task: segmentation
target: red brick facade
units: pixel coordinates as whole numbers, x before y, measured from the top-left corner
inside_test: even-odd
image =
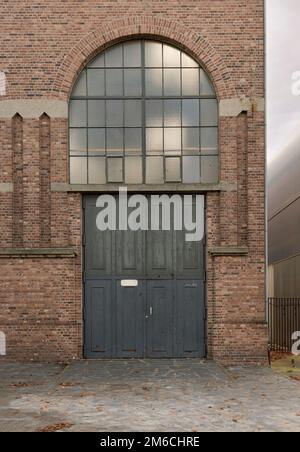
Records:
[[[262,108],[264,93],[264,0],[189,0],[142,1],[138,0],[100,1],[1,1],[1,49],[0,70],[6,74],[6,95],[0,96],[0,310],[0,330],[7,335],[7,356],[0,359],[64,361],[83,357],[83,311],[81,243],[82,239],[82,194],[64,188],[69,182],[68,157],[68,114],[60,114],[61,109],[67,111],[67,102],[77,76],[88,61],[106,47],[130,37],[155,37],[174,44],[193,56],[208,72],[215,86],[220,103],[220,186],[207,191],[207,263],[208,355],[224,363],[265,362],[267,351],[267,329],[265,321],[265,292],[264,113]]]

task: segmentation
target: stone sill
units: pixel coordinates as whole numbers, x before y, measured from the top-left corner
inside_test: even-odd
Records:
[[[245,256],[249,254],[249,250],[248,247],[239,247],[225,246],[221,246],[219,247],[213,247],[209,249],[209,253],[213,256]]]
[[[55,258],[74,258],[77,254],[73,248],[14,248],[2,248],[0,251],[0,258],[37,258],[42,257]]]

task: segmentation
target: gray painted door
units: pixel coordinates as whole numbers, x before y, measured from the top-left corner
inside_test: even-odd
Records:
[[[84,312],[85,324],[85,358],[138,358],[205,357],[204,255],[202,242],[185,242],[184,231],[145,231],[99,231],[96,226],[96,217],[100,210],[96,206],[97,196],[85,196],[84,203],[85,233],[84,246],[85,270],[84,276],[85,296]],[[124,286],[124,281],[137,280],[137,286]]]

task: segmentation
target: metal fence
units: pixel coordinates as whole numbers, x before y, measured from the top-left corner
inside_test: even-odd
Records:
[[[292,337],[295,332],[300,330],[300,298],[269,298],[268,302],[269,316],[269,346],[271,351],[291,352],[294,341]]]

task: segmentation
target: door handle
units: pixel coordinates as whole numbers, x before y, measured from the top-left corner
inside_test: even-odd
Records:
[[[151,317],[152,317],[153,313],[153,307],[151,306],[149,310],[149,315],[146,315],[145,318],[148,319]]]

